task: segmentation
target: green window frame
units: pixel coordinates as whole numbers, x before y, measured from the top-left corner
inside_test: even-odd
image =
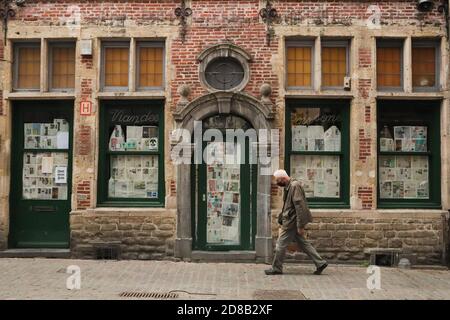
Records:
[[[438,209],[442,208],[441,203],[441,195],[440,178],[441,174],[440,139],[440,109],[441,101],[397,101],[379,100],[377,103],[377,201],[377,207],[381,209],[410,208],[423,208]],[[412,162],[413,156],[418,157],[428,157],[428,198],[404,198],[394,197],[390,198],[386,197],[381,198],[380,189],[380,171],[382,158],[391,156],[392,157],[404,156]],[[427,151],[381,151],[380,142],[383,135],[382,131],[385,127],[390,128],[394,126],[410,126],[427,127],[427,137],[426,139]],[[413,165],[411,165],[411,180],[413,177]],[[394,150],[397,149],[394,142]]]
[[[100,103],[99,159],[98,174],[98,206],[101,207],[115,206],[120,207],[164,207],[165,203],[164,156],[164,100],[155,100],[141,101],[135,100],[111,101],[105,100]],[[152,198],[134,197],[110,197],[108,193],[111,168],[111,157],[115,156],[156,156],[158,164],[157,183],[158,188],[157,197]],[[131,108],[138,110],[140,115],[145,117],[145,113],[140,114],[140,112],[148,112],[157,116],[158,132],[157,150],[143,151],[144,150],[134,151],[127,150],[111,151],[109,146],[111,131],[111,127],[121,123],[122,128],[127,126],[127,122],[113,121],[107,112],[112,108],[125,111]],[[149,124],[142,123],[144,126]],[[142,117],[139,119],[147,119]]]
[[[285,135],[285,170],[291,175],[291,157],[299,155],[308,156],[332,156],[339,157],[339,197],[309,197],[307,194],[308,203],[311,208],[349,208],[349,160],[349,147],[350,143],[349,138],[349,122],[350,100],[346,99],[326,100],[314,100],[288,99],[286,102],[286,107],[285,126],[286,130]],[[320,108],[322,117],[322,110],[333,110],[341,116],[334,122],[339,125],[339,129],[341,134],[340,147],[340,151],[315,151],[311,150],[299,151],[292,150],[292,114],[294,110],[301,108]]]

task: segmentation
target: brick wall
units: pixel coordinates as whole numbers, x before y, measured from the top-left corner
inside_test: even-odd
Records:
[[[371,138],[367,136],[367,131],[364,129],[359,129],[359,160],[361,160],[365,162],[367,158],[371,156]]]
[[[85,209],[90,207],[91,203],[91,181],[89,180],[85,180],[87,181],[82,181],[77,184],[76,187],[76,193],[77,209]]]
[[[358,50],[359,56],[359,61],[358,59],[359,68],[366,68],[371,66],[372,65],[371,56],[371,49],[369,48],[361,48]]]
[[[92,91],[93,80],[91,79],[82,79],[81,82],[81,97],[83,101],[91,99]]]
[[[272,97],[276,102],[277,115],[273,126],[282,129],[284,125],[283,97],[279,98],[279,84],[283,82],[276,70],[276,63],[284,58],[279,53],[281,35],[276,33],[269,48],[266,44],[266,27],[258,15],[261,0],[223,0],[195,0],[186,2],[193,12],[188,21],[186,38],[184,43],[178,38],[169,43],[170,53],[170,83],[167,94],[171,109],[175,108],[179,98],[177,90],[180,85],[187,84],[191,87],[190,100],[207,93],[198,80],[198,54],[207,47],[227,40],[245,49],[253,57],[250,66],[251,78],[244,92],[259,98],[259,89],[262,83],[269,83],[272,87]],[[166,210],[150,217],[135,216],[131,213],[117,215],[111,212],[85,210],[94,206],[92,196],[95,184],[94,174],[83,171],[84,165],[77,167],[77,163],[94,161],[95,115],[89,119],[76,117],[74,167],[83,173],[74,176],[75,208],[88,214],[74,213],[71,218],[72,234],[72,249],[76,257],[92,257],[94,241],[120,240],[124,258],[159,258],[173,255],[173,240],[175,229],[175,215]],[[338,261],[364,260],[364,249],[375,246],[401,248],[415,253],[420,262],[436,262],[440,251],[439,224],[436,219],[419,219],[399,218],[361,218],[337,216],[332,213],[333,217],[319,217],[315,223],[310,225],[310,238],[327,258]],[[24,8],[19,9],[13,23],[21,23],[26,26],[51,26],[57,30],[59,26],[69,27],[76,16],[84,28],[101,28],[111,31],[111,37],[123,35],[137,26],[144,26],[150,30],[163,26],[176,26],[180,23],[174,14],[174,9],[181,5],[179,0],[114,0],[107,1],[29,0]],[[288,0],[273,2],[280,18],[275,22],[276,26],[344,27],[346,31],[355,25],[358,29],[370,15],[367,9],[372,2],[347,0],[301,1]],[[352,82],[357,103],[355,137],[358,141],[351,158],[361,167],[369,166],[375,144],[374,123],[373,82],[370,78],[373,62],[372,49],[366,40],[355,50],[358,77]],[[434,10],[429,13],[418,13],[415,0],[385,1],[375,3],[380,6],[382,27],[401,26],[416,30],[428,27],[444,26],[443,15]],[[98,73],[92,57],[79,57],[81,61],[80,92],[76,92],[77,101],[96,101],[96,86]],[[355,178],[357,184],[351,186],[352,194],[361,200],[362,215],[369,214],[375,205],[375,185],[363,179]],[[272,207],[281,203],[282,190],[272,184]],[[168,177],[169,196],[176,196],[176,181]],[[272,220],[273,235],[277,236],[276,214]],[[0,89],[0,114],[2,114],[2,98]],[[0,59],[4,57],[0,39]]]
[[[259,1],[221,1],[220,6],[215,4],[201,1],[193,1],[191,7],[193,11],[192,23],[189,27],[184,45],[178,40],[173,43],[172,50],[172,60],[177,76],[171,84],[171,91],[174,98],[174,107],[178,100],[177,88],[182,84],[189,84],[192,89],[192,98],[207,93],[200,83],[198,77],[198,66],[196,59],[199,53],[209,46],[229,40],[245,49],[252,57],[250,68],[251,78],[245,89],[246,93],[259,97],[260,86],[265,82],[271,84],[274,97],[278,94],[278,79],[274,73],[270,62],[272,57],[277,51],[276,40],[272,41],[272,47],[266,47],[265,26],[258,20]]]
[[[364,187],[358,187],[358,191],[357,193],[359,199],[360,197],[362,204],[362,209],[372,209],[373,207],[373,187],[371,186],[368,186]]]

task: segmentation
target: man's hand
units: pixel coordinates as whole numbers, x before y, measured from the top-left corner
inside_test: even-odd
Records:
[[[306,232],[304,228],[298,228],[297,231],[300,236],[304,237],[306,233]]]

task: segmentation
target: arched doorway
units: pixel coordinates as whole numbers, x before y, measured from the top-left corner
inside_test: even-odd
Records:
[[[202,121],[203,137],[207,137],[209,132],[216,134],[216,138],[203,142],[201,163],[193,163],[191,168],[195,185],[196,195],[193,199],[192,214],[193,218],[192,227],[193,249],[198,250],[218,251],[239,250],[254,250],[255,245],[257,164],[250,162],[250,150],[252,142],[256,142],[256,132],[248,121],[241,117],[230,114],[222,114],[209,117]]]
[[[194,121],[200,121],[217,116],[225,117],[231,115],[243,119],[256,130],[264,129],[270,130],[273,113],[270,107],[261,103],[253,97],[243,93],[225,92],[214,92],[196,99],[174,113],[174,118],[178,128],[188,129],[192,134],[194,130]],[[177,236],[175,242],[175,256],[182,258],[191,258],[193,250],[197,250],[192,236],[196,226],[192,224],[198,223],[192,213],[197,209],[198,203],[192,200],[199,196],[195,181],[196,177],[193,172],[191,164],[178,164],[177,169],[177,213]],[[254,195],[256,204],[255,209],[254,243],[252,247],[255,252],[256,260],[270,261],[272,254],[271,222],[270,213],[270,191],[271,175],[260,175],[263,165],[258,162],[256,166],[257,176]],[[196,147],[194,142],[192,148]]]

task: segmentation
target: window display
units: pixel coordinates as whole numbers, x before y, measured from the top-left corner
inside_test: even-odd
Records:
[[[296,179],[302,182],[306,197],[314,197],[339,198],[340,194],[340,181],[339,156],[323,156],[293,155],[291,158],[291,176]]]
[[[378,206],[384,208],[440,208],[441,204],[439,181],[441,173],[440,160],[440,102],[420,101],[400,101],[383,101],[379,103],[377,112],[378,122],[378,180],[377,184],[378,190]]]
[[[339,201],[347,195],[342,194],[343,188],[341,178],[341,170],[347,166],[347,161],[342,160],[347,157],[346,151],[347,146],[343,144],[344,138],[347,134],[346,128],[343,127],[344,120],[347,116],[347,111],[346,107],[337,103],[330,103],[318,102],[316,103],[309,103],[304,107],[298,107],[290,108],[290,136],[291,142],[288,146],[289,158],[289,167],[291,176],[302,183],[307,198],[318,201],[328,199],[331,201]]]
[[[424,156],[380,156],[379,174],[380,192],[380,198],[398,198],[396,199],[412,198],[427,199],[429,196],[429,176],[428,157]]]
[[[23,187],[22,191],[23,199],[32,200],[67,200],[67,194],[68,190],[67,181],[68,154],[64,152],[43,153],[29,152],[25,152],[23,158]]]
[[[163,174],[161,166],[163,162],[162,143],[159,138],[162,133],[160,119],[162,115],[162,105],[157,105],[144,101],[118,101],[114,102],[105,102],[101,109],[102,122],[103,126],[101,130],[102,144],[100,155],[100,161],[105,163],[104,167],[100,168],[99,175],[99,201],[104,203],[109,202],[122,202],[127,201],[131,204],[138,202],[140,206],[155,202],[159,203],[164,201],[164,188],[161,184],[163,180]]]
[[[36,122],[24,122],[24,149],[37,151],[24,152],[23,156],[22,187],[22,195],[23,199],[32,200],[66,200],[68,195],[67,184],[68,152],[50,152],[52,149],[57,150],[67,150],[69,147],[69,122],[63,118],[56,118],[52,120],[44,114],[37,114],[32,116]],[[44,149],[49,152],[42,152]]]
[[[240,164],[224,164],[223,157],[225,143],[217,143],[213,142],[208,144],[208,155],[214,156],[214,159],[207,159],[207,229],[207,242],[211,244],[240,244],[240,209],[241,205],[240,192]],[[236,148],[227,148],[227,157],[230,150],[240,150]]]
[[[124,156],[118,155],[111,157],[111,168],[108,191],[109,191],[109,197],[126,198],[158,198],[158,156],[140,156],[128,155]]]
[[[24,123],[24,149],[67,149],[69,142],[69,123],[64,119],[54,119],[53,123]]]
[[[154,151],[158,150],[158,127],[154,126],[125,126],[125,133],[122,129],[122,125],[115,125],[109,141],[109,151]]]
[[[390,129],[386,124],[382,130],[380,134],[380,151],[395,151],[418,152],[427,152],[427,126],[392,126]],[[393,131],[393,137],[391,131]]]

